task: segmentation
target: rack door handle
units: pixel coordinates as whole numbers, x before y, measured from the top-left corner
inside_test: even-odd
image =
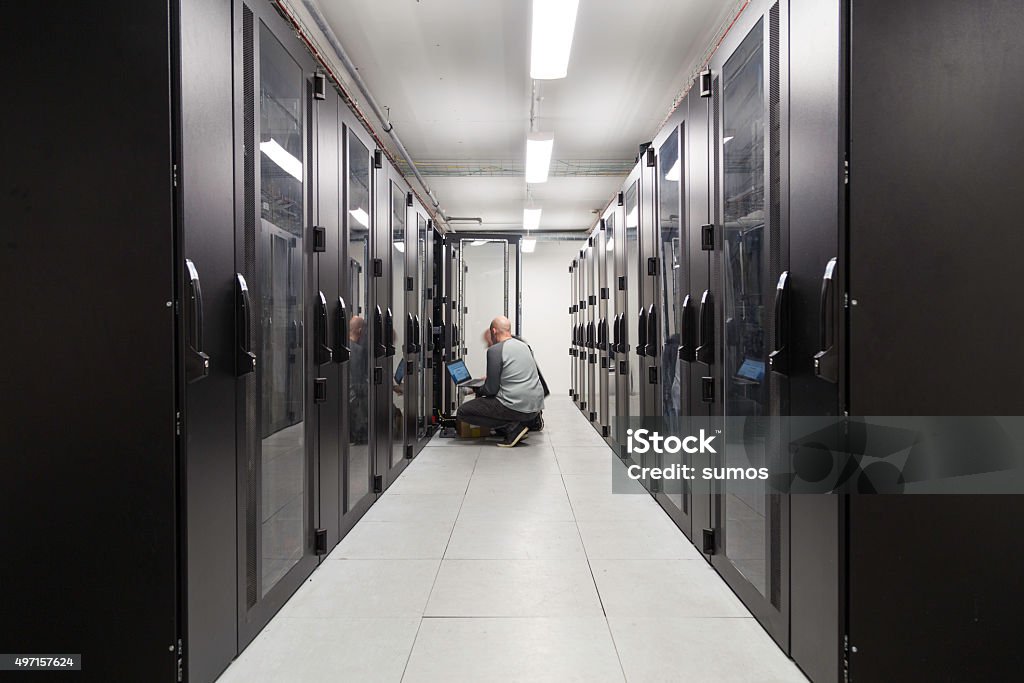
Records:
[[[697,361],[706,365],[712,365],[715,359],[714,328],[714,299],[710,290],[705,290],[702,296],[698,316],[698,344],[695,355]]]
[[[207,377],[209,372],[209,356],[203,351],[204,343],[203,300],[200,279],[196,267],[190,259],[186,259],[185,263],[188,280],[188,290],[186,302],[187,349],[185,359],[185,370],[187,382],[192,383]]]
[[[681,305],[681,329],[679,353],[679,359],[688,363],[696,361],[696,327],[691,295],[687,294],[684,299]]]
[[[379,358],[384,357],[387,353],[387,345],[383,342],[385,333],[384,320],[382,312],[378,305],[374,313],[374,358]]]
[[[776,289],[774,307],[774,348],[768,356],[769,367],[773,373],[784,376],[789,375],[790,363],[790,346],[789,341],[790,319],[789,274],[787,270],[780,274]]]
[[[607,351],[608,341],[607,319],[603,318],[598,323],[597,341],[598,347],[601,351]]]
[[[252,308],[249,290],[244,276],[236,272],[235,281],[235,289],[236,313],[235,317],[236,329],[236,376],[240,377],[254,372],[256,368],[257,358],[252,349]]]
[[[658,354],[659,339],[658,318],[658,314],[653,303],[648,309],[647,322],[647,338],[646,355],[654,359]]]
[[[386,356],[390,357],[394,356],[396,352],[396,348],[394,344],[394,318],[393,313],[390,307],[388,307],[385,313],[384,322],[385,332],[384,341],[386,348]]]
[[[421,354],[423,350],[421,320],[418,314],[413,317],[413,329],[414,351],[417,355]]]
[[[317,304],[315,315],[314,334],[316,339],[314,352],[316,365],[321,366],[331,362],[333,358],[333,352],[328,340],[328,315],[326,299],[322,291],[318,291]]]
[[[351,350],[348,345],[349,337],[349,322],[346,303],[342,297],[338,297],[335,320],[335,344],[333,350],[333,358],[334,362],[340,364],[349,361],[351,356]]]
[[[646,355],[647,343],[647,335],[648,331],[647,324],[647,309],[641,309],[638,318],[638,326],[637,330],[638,336],[636,348],[637,357],[642,357]]]
[[[628,325],[625,312],[619,315],[619,343],[617,347],[617,352],[625,354],[629,352],[628,335]]]
[[[819,346],[820,350],[813,358],[815,376],[830,383],[838,383],[838,355],[835,342],[837,320],[834,282],[837,260],[834,256],[826,266],[822,280],[819,307]]]

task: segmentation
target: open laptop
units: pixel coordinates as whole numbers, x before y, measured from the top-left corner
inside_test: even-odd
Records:
[[[464,361],[460,359],[448,363],[447,368],[449,375],[456,386],[470,388],[478,388],[484,385],[484,379],[473,379]]]

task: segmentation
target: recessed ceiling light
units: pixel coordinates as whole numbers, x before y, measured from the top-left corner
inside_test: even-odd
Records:
[[[547,181],[549,172],[553,146],[553,133],[530,133],[527,139],[525,177],[526,183],[542,183]]]
[[[536,79],[558,79],[566,77],[578,7],[578,0],[533,0],[531,50],[531,78]]]

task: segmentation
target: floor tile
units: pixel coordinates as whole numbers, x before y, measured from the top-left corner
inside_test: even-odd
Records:
[[[509,474],[514,473],[550,473],[555,474],[559,473],[558,464],[553,451],[547,449],[521,450],[517,447],[513,449],[503,449],[497,452],[481,454],[477,460],[474,474],[487,475]]]
[[[416,471],[404,472],[387,491],[396,494],[464,494],[468,485],[472,471],[462,469],[452,470],[440,468],[420,469]]]
[[[573,512],[576,519],[605,520],[649,520],[655,515],[666,515],[649,494],[605,493],[588,492],[570,495]]]
[[[315,619],[282,617],[271,622],[218,680],[222,683],[279,683],[283,681],[300,681],[304,683],[351,681],[388,683],[400,681],[420,625],[419,618],[395,619]]]
[[[353,528],[331,553],[331,559],[440,559],[443,555],[454,524],[454,518],[444,521],[421,522],[399,521],[362,521]]]
[[[426,614],[430,616],[485,617],[598,616],[603,614],[587,561],[581,559],[571,560],[446,560],[442,564],[427,606]]]
[[[459,494],[397,494],[389,491],[373,504],[360,522],[453,522],[456,518],[464,496]]]
[[[322,564],[293,596],[281,611],[281,616],[331,618],[356,617],[391,618],[410,618],[422,616],[441,560],[338,560],[330,559]]]
[[[667,516],[646,521],[624,520],[579,520],[577,523],[588,559],[662,559],[703,560],[702,556]]]
[[[443,619],[424,619],[402,683],[521,681],[525,682],[583,683],[622,682],[622,672],[606,622],[602,617],[590,618]]]
[[[645,682],[712,681],[716,683],[806,683],[806,679],[753,618],[635,618],[610,616],[609,620],[617,650],[628,680]]]
[[[576,524],[572,522],[524,522],[520,520],[507,520],[503,522],[467,519],[457,521],[445,554],[445,559],[585,559],[583,546]]]
[[[538,521],[574,521],[574,514],[568,498],[564,491],[511,490],[499,491],[475,489],[467,493],[459,514],[459,519],[485,519],[495,521],[525,522]]]
[[[607,616],[748,617],[750,613],[705,560],[607,560],[591,559],[590,564]]]

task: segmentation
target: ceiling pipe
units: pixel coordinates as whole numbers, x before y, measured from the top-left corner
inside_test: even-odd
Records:
[[[365,82],[361,77],[356,67],[344,49],[314,0],[302,0],[302,4],[326,39],[337,57],[377,118],[383,124],[383,131],[388,134],[399,153],[406,162],[413,174],[443,218],[447,220],[437,198],[419,171],[416,165],[395,131],[394,127],[389,118],[377,103]]]

